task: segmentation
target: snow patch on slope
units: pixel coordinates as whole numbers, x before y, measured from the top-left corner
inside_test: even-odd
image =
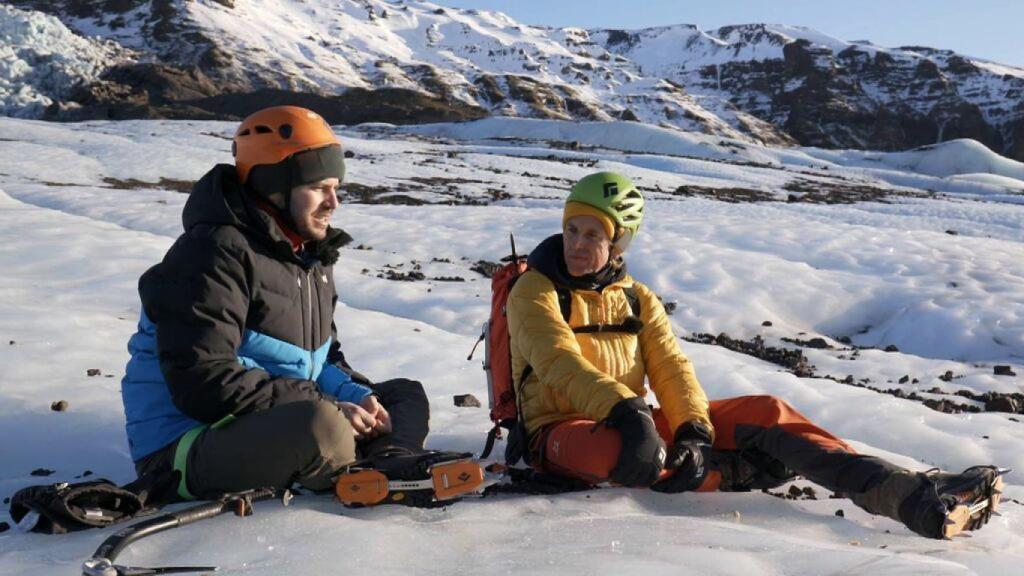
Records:
[[[968,139],[958,139],[905,152],[879,155],[881,161],[896,168],[908,169],[925,174],[942,177],[965,174],[986,173],[1024,182],[1024,164],[995,153],[979,142]]]
[[[128,59],[128,53],[114,42],[84,38],[71,31],[57,18],[33,11],[26,11],[0,4],[0,114],[27,118],[39,116],[46,107],[63,98],[79,84],[96,80],[113,61]]]

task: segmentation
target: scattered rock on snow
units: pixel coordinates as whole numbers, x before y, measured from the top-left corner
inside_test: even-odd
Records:
[[[43,476],[41,477],[49,476],[55,473],[55,471],[50,469],[42,468],[37,468],[30,473],[30,475],[35,476]]]
[[[457,407],[471,407],[478,408],[482,406],[481,402],[472,394],[463,394],[453,396],[454,404]]]
[[[845,514],[843,510],[844,509],[837,509],[834,514],[836,514],[834,515],[841,518],[845,518]]]
[[[762,326],[765,327],[770,327],[774,324],[771,321],[767,320],[766,320],[762,322]]]
[[[899,352],[899,348],[895,345],[889,344],[891,345],[886,346],[884,349],[885,352]]]
[[[155,183],[146,182],[130,178],[126,180],[120,180],[115,178],[107,177],[102,180],[109,187],[118,190],[161,189],[172,191],[184,194],[189,194],[193,189],[195,182],[188,180],[169,179],[162,177]]]
[[[10,526],[7,522],[0,522],[0,533],[7,532],[5,531],[9,530]]]
[[[943,381],[949,382],[953,380],[954,376],[952,370],[947,370],[943,375],[939,376],[939,379]]]
[[[995,412],[1018,413],[1022,412],[1022,403],[1019,399],[1008,396],[997,396],[986,402],[985,406],[985,410],[989,412]]]
[[[747,203],[775,201],[776,197],[770,193],[758,190],[734,187],[725,187],[721,188],[690,185],[683,185],[672,191],[666,192],[674,196],[691,197],[701,197],[728,203]]]
[[[956,403],[943,399],[942,400],[926,399],[922,402],[925,406],[940,412],[950,414],[960,412],[959,407]]]
[[[1011,366],[1007,365],[995,365],[993,369],[994,375],[1009,376],[1016,376],[1016,373],[1012,371]]]
[[[67,410],[70,404],[65,400],[59,400],[51,403],[51,410],[58,412],[63,412]]]
[[[807,340],[803,340],[795,338],[791,338],[783,337],[782,340],[788,342],[804,347],[815,349],[832,349],[833,347],[826,342],[823,338],[817,337]]]
[[[496,271],[501,268],[501,264],[482,260],[478,260],[475,264],[470,267],[470,270],[480,274],[487,278],[492,278]]]
[[[814,377],[814,366],[810,365],[800,350],[792,350],[765,346],[763,338],[756,336],[750,341],[736,340],[723,333],[716,336],[705,333],[697,333],[683,339],[692,342],[717,345],[727,349],[746,354],[787,368],[799,377]]]
[[[101,375],[101,369],[91,368],[89,370],[88,368],[86,373],[88,377],[93,377]]]
[[[425,275],[421,272],[416,271],[406,272],[398,272],[394,270],[387,270],[386,273],[377,275],[378,278],[382,278],[394,281],[410,281],[408,282],[425,280]]]

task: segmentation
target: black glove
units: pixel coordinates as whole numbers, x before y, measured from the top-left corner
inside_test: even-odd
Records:
[[[674,493],[695,490],[702,484],[707,474],[710,461],[711,445],[711,434],[706,426],[696,421],[691,421],[680,426],[675,435],[674,444],[669,448],[665,468],[671,470],[676,470],[672,475],[652,485],[652,490],[667,493]]]
[[[611,480],[625,486],[649,486],[656,481],[665,464],[666,452],[665,444],[657,433],[654,421],[650,410],[643,398],[636,397],[619,401],[612,409],[605,421],[606,425],[619,431],[622,439],[622,446],[616,466],[611,472]]]

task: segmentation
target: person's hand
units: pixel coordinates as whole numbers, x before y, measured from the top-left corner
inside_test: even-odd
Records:
[[[345,417],[351,424],[357,440],[370,438],[374,436],[374,428],[376,425],[376,418],[359,405],[348,402],[338,402],[338,406]]]
[[[665,468],[674,471],[670,476],[653,484],[650,489],[665,493],[675,493],[694,490],[700,487],[707,475],[711,449],[711,435],[709,430],[702,424],[698,422],[687,422],[677,430],[673,445],[669,448]]]
[[[605,421],[606,425],[619,431],[622,439],[622,446],[616,466],[611,472],[611,480],[621,485],[645,487],[655,483],[665,465],[666,453],[665,444],[658,434],[650,409],[642,397],[635,397],[619,401],[612,409]]]
[[[373,430],[377,435],[381,435],[391,433],[392,427],[390,416],[386,409],[380,403],[376,395],[370,394],[360,402],[360,406],[375,419]]]

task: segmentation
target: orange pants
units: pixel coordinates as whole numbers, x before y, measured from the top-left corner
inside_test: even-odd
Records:
[[[784,401],[773,396],[744,396],[710,402],[710,416],[716,432],[709,474],[698,491],[728,490],[736,487],[722,485],[722,476],[714,463],[726,452],[742,455],[746,462],[776,470],[760,482],[776,485],[798,474],[836,491],[862,492],[898,468],[877,458],[857,454],[849,445],[813,423]],[[541,471],[594,483],[606,482],[616,464],[621,447],[621,438],[618,431],[590,420],[569,420],[545,426],[535,438],[535,466]],[[656,409],[654,415],[658,433],[670,445],[674,435],[661,411]],[[754,484],[754,488],[770,487]],[[663,477],[672,473],[665,470]]]

